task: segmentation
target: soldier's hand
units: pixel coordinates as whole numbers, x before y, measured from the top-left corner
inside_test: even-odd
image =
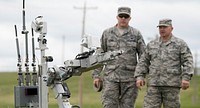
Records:
[[[93,81],[93,85],[96,87],[98,87],[99,84],[101,80],[100,78],[95,78]]]
[[[182,80],[181,84],[181,88],[184,90],[188,89],[190,84],[189,81],[185,80]]]
[[[98,78],[94,79],[93,83],[93,87],[96,92],[100,92],[101,91],[103,87],[103,83],[101,78]]]
[[[143,80],[137,80],[136,82],[136,86],[137,86],[140,91],[141,89],[141,87],[145,85],[145,81]]]

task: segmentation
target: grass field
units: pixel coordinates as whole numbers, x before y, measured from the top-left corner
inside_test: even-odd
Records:
[[[0,108],[14,108],[14,86],[18,85],[17,80],[17,73],[10,73],[3,72],[5,73],[0,73]],[[88,73],[84,73],[82,76],[83,82],[83,96],[82,101],[83,103],[82,108],[102,108],[100,98],[100,93],[94,91],[93,88],[92,83],[91,74],[89,71]],[[185,91],[182,90],[181,93],[181,108],[200,108],[200,76],[194,76],[191,82],[191,85],[189,89]],[[78,92],[79,88],[78,83],[79,85],[79,78],[81,77],[76,76],[71,78],[66,81],[70,89],[71,93],[70,103],[73,105],[78,105],[79,100],[79,96]],[[58,107],[56,99],[54,99],[54,95],[52,90],[50,88],[49,91],[49,102],[48,104],[49,108],[58,108]],[[142,104],[144,95],[146,90],[146,87],[144,87],[139,93],[139,95],[136,104],[136,108],[142,108]]]

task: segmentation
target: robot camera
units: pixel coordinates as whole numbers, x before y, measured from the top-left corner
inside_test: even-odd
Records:
[[[43,22],[42,18],[43,20],[43,16],[39,16],[34,19],[36,20],[32,22],[31,26],[35,32],[41,32],[46,33],[46,22]]]

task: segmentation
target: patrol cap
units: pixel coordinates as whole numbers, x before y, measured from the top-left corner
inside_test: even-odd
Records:
[[[118,15],[121,14],[126,14],[130,16],[131,12],[131,8],[127,7],[119,7],[118,10]]]
[[[159,21],[159,25],[156,27],[165,26],[172,26],[172,20],[167,18],[168,19],[162,19]]]

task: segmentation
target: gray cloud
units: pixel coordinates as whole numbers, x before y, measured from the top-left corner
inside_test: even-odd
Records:
[[[198,30],[200,27],[200,13],[197,11],[200,10],[200,4],[199,0],[142,0],[129,0],[123,1],[109,0],[87,0],[87,7],[98,7],[94,10],[87,10],[86,17],[86,26],[85,32],[93,36],[100,38],[102,31],[107,28],[116,24],[116,18],[117,8],[120,6],[128,6],[132,8],[132,19],[129,25],[133,26],[141,31],[143,35],[146,42],[148,42],[150,38],[154,38],[158,31],[156,27],[159,19],[166,18],[171,18],[173,21],[174,30],[173,32],[176,36],[181,38],[185,40],[191,48],[193,52],[200,50],[199,42],[200,38],[199,39],[200,31]],[[82,25],[83,10],[74,9],[74,6],[79,7],[83,7],[84,1],[82,0],[42,0],[38,0],[30,1],[26,0],[26,26],[28,31],[30,32],[30,27],[31,23],[37,15],[42,15],[47,23],[48,32],[46,36],[48,42],[47,47],[48,45],[47,55],[52,55],[54,58],[54,62],[49,64],[50,65],[62,64],[64,60],[69,59],[73,59],[80,51],[80,41]],[[1,4],[0,11],[0,31],[0,40],[1,44],[0,49],[1,50],[0,57],[0,71],[16,71],[17,58],[15,40],[14,25],[17,25],[20,42],[21,54],[24,55],[24,35],[20,34],[22,30],[22,1],[16,0],[1,0],[0,3]],[[63,52],[63,42],[62,37],[65,36],[65,49]],[[38,46],[37,40],[38,34],[35,34],[35,45]],[[30,61],[31,63],[31,46],[29,46]],[[36,51],[39,59],[40,54],[39,51]],[[63,59],[62,54],[66,54]],[[31,33],[29,33],[29,37],[31,37]]]

